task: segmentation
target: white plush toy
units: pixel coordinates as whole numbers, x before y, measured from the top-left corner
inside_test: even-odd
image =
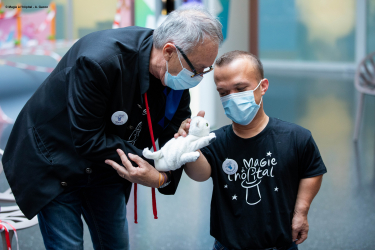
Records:
[[[188,162],[192,162],[196,161],[199,157],[199,152],[196,151],[208,145],[217,138],[214,133],[210,133],[210,126],[207,120],[198,116],[193,118],[190,124],[189,132],[186,137],[171,138],[158,152],[151,152],[147,147],[143,151],[143,156],[149,159],[153,159],[155,163],[155,168],[159,171],[164,171],[175,170],[179,168]]]

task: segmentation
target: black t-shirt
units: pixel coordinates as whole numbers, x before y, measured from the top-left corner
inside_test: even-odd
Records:
[[[252,138],[246,139],[240,138],[235,134],[231,124],[214,131],[217,139],[211,144],[201,150],[210,164],[212,169],[213,191],[211,205],[210,234],[225,246],[231,249],[255,249],[286,246],[292,242],[291,225],[300,179],[321,175],[327,172],[317,147],[309,131],[297,125],[274,118],[270,118],[268,124],[262,132]],[[236,162],[239,170],[232,174],[236,169]],[[225,165],[226,174],[222,166]]]

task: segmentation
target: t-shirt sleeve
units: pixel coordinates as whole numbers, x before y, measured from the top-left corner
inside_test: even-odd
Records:
[[[215,172],[216,168],[215,169],[216,163],[216,159],[214,155],[214,151],[215,153],[213,146],[215,145],[211,144],[205,147],[200,149],[202,153],[207,160],[211,167],[211,176],[215,176]],[[217,140],[213,142],[215,143]]]
[[[207,160],[210,164],[211,166],[213,162],[212,148],[211,150],[210,146],[212,145],[209,145],[205,147],[200,149],[202,153],[206,158]]]
[[[230,129],[231,124],[226,126],[225,126],[216,130],[212,131],[216,135],[216,139],[212,143],[205,147],[201,149],[200,149],[203,155],[204,155],[211,167],[211,176],[214,180],[219,173],[221,168],[221,165],[224,160],[223,158],[227,155],[226,151],[227,149],[226,145],[228,145],[227,142],[227,136],[228,129]]]
[[[305,145],[299,162],[300,162],[300,177],[303,178],[308,178],[316,176],[321,175],[327,172],[326,166],[325,165],[323,161],[318,148],[312,136],[310,135]]]

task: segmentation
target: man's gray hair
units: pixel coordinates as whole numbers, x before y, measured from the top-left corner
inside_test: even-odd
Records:
[[[153,34],[153,41],[155,48],[159,49],[163,48],[166,43],[170,42],[175,44],[181,48],[188,55],[198,43],[203,43],[205,38],[212,40],[215,44],[219,45],[223,42],[222,26],[220,22],[208,11],[202,7],[198,6],[192,6],[185,8],[177,9],[169,14],[164,22],[157,28],[155,30]]]

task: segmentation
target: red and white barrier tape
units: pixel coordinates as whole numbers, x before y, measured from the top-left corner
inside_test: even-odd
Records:
[[[0,56],[11,55],[42,55],[49,56],[56,60],[57,62],[61,60],[61,56],[54,52],[49,50],[45,50],[33,48],[13,48],[15,49],[1,50],[0,51]],[[21,69],[31,70],[32,71],[44,72],[48,73],[52,72],[54,68],[30,65],[22,63],[5,60],[0,59],[0,65],[5,65]]]
[[[9,230],[5,224],[4,223],[8,224],[13,230],[16,238],[17,248],[17,250],[19,250],[18,236],[16,230],[10,223],[3,221],[0,220],[0,232],[1,232],[5,231],[5,235],[7,246],[7,250],[12,250],[11,242],[10,239],[9,234]]]
[[[5,114],[1,108],[0,106],[0,124],[12,124],[14,121]],[[0,148],[0,155],[3,155],[3,152]],[[1,211],[1,206],[0,208],[0,213]]]
[[[0,19],[9,19],[14,17],[17,16],[17,9],[13,9],[15,10],[7,11],[3,11],[5,12],[0,14]]]
[[[29,65],[22,63],[17,63],[9,61],[3,60],[0,59],[0,65],[5,65],[21,69],[24,69],[34,71],[50,73],[55,69],[53,68],[39,66]]]
[[[11,55],[42,55],[49,56],[56,60],[56,61],[60,61],[61,60],[61,56],[55,52],[48,50],[36,48],[12,48],[14,49],[0,50],[0,56]]]
[[[72,41],[67,40],[51,42],[46,43],[33,47],[5,49],[0,49],[0,56],[19,54],[20,55],[44,55],[49,56],[58,61],[61,59],[61,56],[50,50],[52,49],[65,48],[74,44],[78,39]],[[37,66],[29,65],[21,63],[17,63],[5,60],[0,60],[0,65],[5,65],[22,69],[32,70],[33,71],[45,72],[49,73],[53,71],[54,68],[52,68]]]
[[[74,40],[62,40],[50,41],[46,41],[43,43],[39,45],[35,46],[35,48],[40,48],[44,49],[53,48],[53,49],[58,48],[65,48],[69,46],[72,46],[78,39]]]
[[[120,11],[121,13],[121,8],[123,4],[123,0],[119,0],[117,1],[116,12],[113,24],[112,29],[115,29],[120,28],[121,16]]]
[[[78,39],[74,40],[61,40],[51,41],[47,40],[42,43],[35,45],[27,46],[22,47],[24,48],[28,48],[43,49],[47,49],[51,50],[65,48],[72,46]],[[5,50],[7,49],[2,49]],[[1,48],[0,50],[1,52]]]
[[[47,40],[39,44],[31,45],[28,46],[24,45],[21,47],[16,47],[16,46],[8,48],[1,48],[0,46],[0,52],[7,51],[11,49],[19,48],[24,49],[42,49],[47,50],[62,49],[70,47],[76,42],[79,40],[77,39],[75,40],[61,40],[51,41]]]
[[[51,21],[55,16],[55,11],[51,10],[52,11],[49,11],[46,18],[40,25],[37,30],[37,32],[42,32],[47,26],[47,24],[51,22]]]

